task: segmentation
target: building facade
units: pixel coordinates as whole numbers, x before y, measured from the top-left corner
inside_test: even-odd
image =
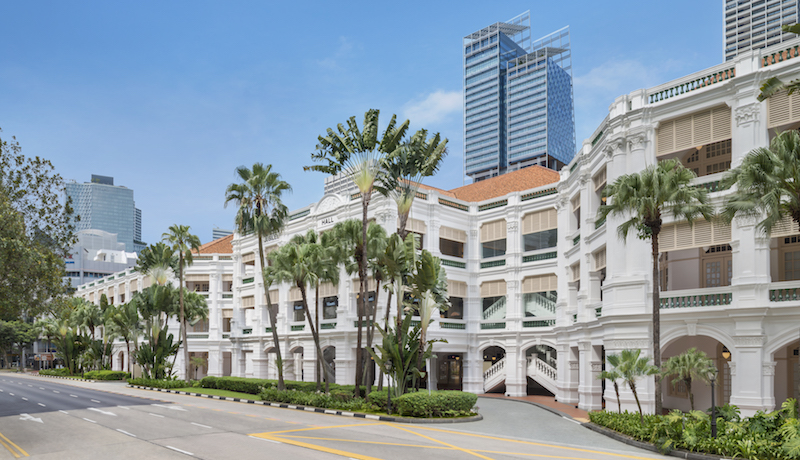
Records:
[[[127,252],[124,243],[118,241],[116,234],[103,231],[90,229],[76,231],[77,242],[71,249],[69,254],[65,261],[66,278],[72,288],[97,280],[135,266],[139,257],[133,252]]]
[[[93,175],[91,182],[79,183],[73,181],[66,183],[66,195],[71,198],[77,220],[73,222],[77,231],[93,229],[117,234],[118,241],[125,244],[125,251],[134,252],[144,244],[141,240],[141,211],[135,207],[133,190],[120,186],[114,186],[113,177]]]
[[[800,12],[797,1],[791,0],[724,0],[724,57],[727,62],[746,50],[762,48],[778,44],[794,38],[795,34],[782,32],[781,25],[800,23]]]
[[[652,264],[649,244],[633,235],[622,241],[617,233],[620,217],[598,218],[604,187],[622,175],[638,172],[665,159],[676,158],[697,173],[696,185],[708,188],[712,203],[719,208],[728,192],[718,186],[723,175],[754,148],[766,146],[778,131],[800,128],[800,94],[779,94],[763,103],[756,100],[761,81],[774,75],[789,81],[800,71],[800,55],[787,45],[748,52],[728,62],[652,88],[633,91],[614,100],[608,115],[572,161],[558,172],[536,165],[449,191],[423,186],[414,203],[407,228],[421,236],[422,246],[440,258],[446,270],[453,308],[435,317],[427,335],[448,341],[435,343],[430,385],[479,393],[500,391],[511,395],[550,392],[560,401],[589,410],[618,405],[612,385],[598,379],[609,354],[636,347],[652,357]],[[800,268],[800,229],[788,220],[768,235],[758,232],[758,220],[737,218],[731,223],[698,221],[692,226],[666,215],[660,241],[661,350],[664,361],[694,346],[708,354],[720,370],[716,404],[735,403],[745,415],[779,406],[787,398],[799,396]],[[272,378],[277,375],[271,328],[278,328],[287,379],[313,380],[316,357],[313,342],[298,306],[299,290],[288,285],[264,286],[260,273],[256,237],[234,235],[229,254],[198,261],[187,271],[208,280],[212,313],[208,334],[191,338],[190,352],[208,353],[209,374]],[[336,383],[354,381],[358,280],[342,273],[340,284],[320,286],[321,326],[322,357],[334,366]],[[292,212],[282,233],[262,242],[267,252],[312,229],[321,233],[344,219],[360,218],[360,201],[355,196],[329,192],[316,203]],[[375,196],[368,215],[391,233],[398,227],[394,202]],[[689,409],[686,389],[662,380],[665,408]],[[127,272],[122,278],[82,286],[77,294],[95,302],[103,289],[136,275]],[[646,411],[655,410],[653,379],[641,379],[638,394]],[[386,292],[370,280],[370,302],[377,302],[379,317],[386,306]],[[695,384],[697,408],[711,405],[710,388]],[[268,320],[265,291],[280,308],[275,325]],[[622,409],[636,410],[633,395],[621,386]],[[800,39],[787,44],[800,47]]]
[[[509,171],[536,164],[557,170],[572,159],[575,149],[575,141],[570,40],[569,31],[566,27],[536,41],[531,40],[530,11],[505,22],[496,23],[466,36],[463,41],[464,61],[464,122],[465,174],[475,181],[483,180]]]

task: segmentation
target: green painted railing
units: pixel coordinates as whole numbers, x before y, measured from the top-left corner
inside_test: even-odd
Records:
[[[600,227],[606,223],[606,217],[604,217],[599,220],[595,221],[595,229],[599,229]]]
[[[573,246],[577,246],[580,242],[580,234],[571,240],[573,241]]]
[[[253,329],[251,328],[247,328],[242,330],[242,334],[247,335],[252,334]]]
[[[769,292],[769,300],[774,302],[791,301],[800,300],[800,288],[785,288],[781,289],[771,289]]]
[[[194,256],[192,261],[197,260],[213,260],[213,256]]]
[[[729,305],[732,303],[732,293],[719,293],[715,294],[701,294],[662,298],[660,300],[660,309],[684,308]]]
[[[442,258],[443,259],[440,259],[442,265],[452,267],[458,268],[462,268],[462,269],[466,268],[466,264],[467,263],[463,262],[454,261]]]
[[[554,318],[549,320],[543,320],[523,321],[523,327],[529,328],[544,327],[551,327],[555,325],[556,320]]]
[[[233,294],[227,294],[223,293],[222,296],[223,299],[231,299],[233,298]]]
[[[444,322],[440,322],[440,327],[443,329],[449,329],[464,330],[466,326],[464,323],[456,323]]]
[[[232,260],[232,256],[221,256],[220,255],[219,260]]]
[[[106,279],[109,281],[113,280],[116,278],[113,276],[111,276]]]
[[[455,202],[439,198],[439,203],[445,206],[446,206],[463,211],[469,211],[469,206]]]
[[[780,51],[763,57],[762,63],[762,67],[767,67],[767,66],[776,64],[776,63],[791,59],[800,55],[799,49],[800,45],[796,45],[794,46]]]
[[[485,268],[489,268],[502,266],[506,265],[506,261],[505,259],[501,259],[501,260],[490,261],[486,262],[482,262],[480,266],[482,269]]]
[[[320,326],[320,328],[324,330],[328,330],[335,329],[337,323],[322,323]]]
[[[103,284],[104,282],[104,280],[102,279],[100,280],[99,281],[98,279],[97,284]]]
[[[715,192],[725,190],[725,188],[721,187],[720,182],[721,181],[711,181],[713,182],[708,182],[699,184],[696,186],[704,188],[709,192]]]
[[[509,203],[507,199],[506,200],[502,200],[495,202],[482,205],[479,206],[478,209],[479,212],[505,206]]]
[[[90,282],[89,287],[91,287],[95,286],[95,283],[91,283]]]
[[[596,315],[598,318],[602,316],[602,307],[599,307],[595,309]]]
[[[310,214],[310,210],[308,209],[303,211],[302,211],[292,215],[290,215],[288,220],[291,221],[304,217]]]
[[[266,333],[272,333],[272,328],[270,327],[266,327],[265,330]]]
[[[504,322],[496,322],[492,323],[481,323],[481,329],[505,329],[506,323]]]
[[[229,339],[230,335],[231,334],[222,334],[222,338],[225,339]]]
[[[597,136],[593,139],[591,143],[592,147],[593,147],[602,139],[604,132],[602,131],[600,131]]]
[[[206,333],[187,333],[187,339],[208,339],[210,334]]]
[[[540,197],[551,195],[557,193],[557,188],[552,188],[544,190],[521,195],[521,201],[526,201]]]
[[[242,280],[242,284],[246,284],[253,283],[254,281],[254,277],[249,277],[251,278],[246,278]]]
[[[547,252],[549,253],[544,253],[531,255],[527,256],[523,256],[522,261],[523,263],[540,261],[542,260],[553,259],[557,258],[557,252]]]
[[[292,325],[291,327],[291,331],[303,331],[305,325]]]
[[[724,81],[735,77],[735,70],[733,67],[720,71],[710,75],[700,77],[690,81],[681,83],[677,85],[648,95],[649,96],[648,103],[651,104],[665,100],[674,97]]]

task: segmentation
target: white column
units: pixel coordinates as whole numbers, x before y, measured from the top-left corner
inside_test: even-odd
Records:
[[[739,407],[743,416],[752,416],[759,410],[774,408],[775,403],[773,391],[774,387],[773,381],[774,377],[774,363],[770,361],[763,361],[762,357],[764,353],[763,346],[765,338],[761,335],[740,336],[734,337],[734,348],[731,363],[731,396],[730,403]]]

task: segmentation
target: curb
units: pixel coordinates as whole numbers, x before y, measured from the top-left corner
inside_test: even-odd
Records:
[[[649,443],[637,440],[631,437],[605,427],[590,422],[582,423],[582,426],[593,431],[629,445],[653,452],[660,453],[654,445]],[[691,452],[680,449],[670,451],[668,454],[661,454],[673,457],[691,460],[715,460],[728,459],[728,457],[724,457],[711,454],[704,454],[695,452]]]
[[[445,419],[433,418],[421,419],[378,415],[318,408],[315,407],[271,402],[204,394],[141,386],[128,384],[128,387],[146,390],[192,396],[211,399],[261,405],[278,408],[292,409],[310,412],[341,416],[355,418],[361,418],[379,421],[402,423],[417,423],[421,424],[440,423],[461,423],[478,421],[483,419],[482,415],[478,414],[474,416],[452,419]]]
[[[538,403],[531,401],[520,400],[520,399],[509,398],[489,397],[481,395],[478,395],[479,398],[483,398],[489,400],[502,400],[515,402],[527,404],[532,405],[552,413],[552,414],[563,417],[568,418],[571,420],[576,420],[571,416],[554,408]]]
[[[77,381],[81,381],[93,383],[96,383],[96,380],[84,379],[83,378],[79,379],[66,377],[57,376],[43,375],[36,373],[38,374],[34,374],[30,373],[32,374],[26,374],[28,375],[45,378],[57,379],[68,380]]]

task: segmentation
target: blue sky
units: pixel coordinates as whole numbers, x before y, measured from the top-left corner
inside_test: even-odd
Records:
[[[271,163],[295,189],[284,201],[293,210],[321,199],[324,176],[301,170],[308,164],[319,134],[354,115],[360,120],[368,108],[379,108],[385,123],[393,113],[411,121],[411,130],[425,128],[449,138],[449,153],[441,172],[428,184],[447,189],[462,185],[462,37],[489,24],[532,10],[532,35],[535,39],[567,25],[571,28],[577,139],[579,145],[601,122],[614,98],[636,89],[650,87],[722,62],[722,1],[570,1],[557,2],[417,2],[206,2],[202,1],[76,2],[2,2],[0,14],[4,18],[0,52],[0,126],[3,137],[16,136],[26,155],[49,158],[65,180],[88,181],[92,173],[115,177],[115,184],[133,188],[137,205],[143,212],[143,238],[149,243],[157,242],[170,224],[189,225],[204,243],[210,240],[212,227],[233,228],[234,208],[223,208],[225,186],[235,181],[234,168],[256,162]]]

